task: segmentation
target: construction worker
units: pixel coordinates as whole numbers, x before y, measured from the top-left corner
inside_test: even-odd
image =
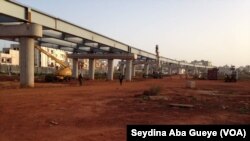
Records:
[[[120,84],[121,86],[124,78],[124,75],[120,74],[119,77]]]
[[[78,76],[79,85],[82,86],[83,76],[82,78],[81,72]]]

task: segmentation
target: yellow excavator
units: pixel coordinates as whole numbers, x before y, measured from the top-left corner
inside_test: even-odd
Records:
[[[43,53],[52,59],[55,60],[56,63],[60,64],[60,68],[56,70],[55,74],[47,75],[45,76],[45,80],[46,82],[61,81],[65,80],[67,81],[71,79],[72,77],[72,71],[69,65],[58,59],[54,56],[45,50],[40,47],[41,46],[35,45],[35,48],[39,50],[39,51]]]

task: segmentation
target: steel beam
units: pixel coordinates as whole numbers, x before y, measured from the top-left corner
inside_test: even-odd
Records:
[[[61,46],[67,46],[75,48],[78,48],[73,51],[77,50],[80,45],[87,46],[89,45],[84,43],[86,40],[93,44],[99,44],[96,46],[89,46],[98,48],[102,45],[112,48],[110,52],[114,50],[118,50],[123,52],[132,53],[142,57],[151,59],[156,60],[156,55],[139,49],[135,48],[123,43],[100,34],[73,24],[67,21],[59,19],[43,12],[36,10],[18,3],[14,1],[6,0],[0,0],[0,16],[3,17],[1,22],[6,22],[6,19],[17,22],[35,23],[43,26],[45,36],[53,37],[62,40],[69,43],[69,45],[59,44]],[[193,66],[193,64],[187,63],[178,63],[178,61],[162,57],[161,56],[160,61],[187,66]],[[203,68],[212,68],[212,66],[195,65],[196,67]],[[56,44],[48,41],[46,42]],[[43,40],[45,39],[40,39]]]
[[[17,25],[0,25],[0,37],[3,38],[8,38],[10,37],[12,38],[25,37],[23,36],[28,37],[35,38],[42,37],[42,26],[35,24],[21,24]]]
[[[136,59],[136,55],[134,54],[116,54],[112,53],[104,54],[99,54],[95,53],[97,54],[69,54],[67,55],[69,59],[70,58],[86,59],[121,59],[128,60],[132,60]]]
[[[156,59],[156,55],[148,52],[144,51],[131,47],[131,53],[132,53],[142,56],[152,59]]]

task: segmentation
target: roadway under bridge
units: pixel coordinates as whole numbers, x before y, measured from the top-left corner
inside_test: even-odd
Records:
[[[87,58],[89,59],[90,78],[94,80],[94,72],[95,70],[94,65],[95,59],[108,59],[108,79],[113,80],[113,59],[119,59],[123,60],[122,71],[126,66],[125,78],[130,81],[132,78],[134,66],[137,64],[144,64],[144,70],[147,75],[148,73],[149,65],[157,61],[157,57],[155,54],[148,52],[142,50],[105,36],[98,33],[76,25],[32,8],[26,6],[11,0],[0,0],[0,38],[6,40],[15,41],[20,43],[20,83],[21,87],[34,87],[34,46],[37,45],[52,48],[60,49],[72,53],[68,55],[73,59],[73,74],[75,78],[77,75],[78,59]],[[171,74],[172,68],[191,68],[194,70],[201,69],[206,70],[213,67],[209,66],[196,65],[188,63],[184,63],[179,61],[160,56],[159,59],[161,65],[169,68]]]

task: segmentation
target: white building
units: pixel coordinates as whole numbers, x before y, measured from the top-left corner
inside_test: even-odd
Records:
[[[9,47],[11,48],[5,48],[4,47],[3,52],[0,53],[0,64],[17,65],[19,65],[19,44],[13,44]],[[42,53],[38,50],[34,48],[34,56],[35,60],[34,61],[34,65],[38,67],[60,67],[60,64],[57,63],[52,59],[43,53]],[[54,56],[58,59],[64,62],[72,67],[72,59],[68,59],[67,56],[67,52],[66,52],[62,50],[44,47],[41,48],[43,49],[49,53]],[[107,60],[103,59],[96,59],[95,62],[96,71],[103,72],[103,71],[107,71]],[[79,70],[88,70],[88,65],[89,60],[87,59],[79,59]]]
[[[13,44],[9,47],[11,48],[3,48],[3,52],[0,53],[0,64],[17,65],[19,65],[19,44]],[[38,50],[34,48],[34,58],[35,58],[34,62],[35,66],[42,67],[54,67],[58,66],[59,67],[60,65],[56,63],[55,62],[54,60],[50,58],[46,55],[38,51]],[[41,48],[48,52],[54,56],[58,59],[63,61],[67,60],[67,63],[71,64],[71,63],[70,59],[66,59],[66,52],[58,49],[55,49],[43,47]]]
[[[54,67],[58,66],[58,67],[61,65],[57,63],[52,59],[43,53],[42,53],[36,49],[35,50],[35,54],[34,52],[35,56],[35,66],[42,67]],[[50,48],[44,47],[41,48],[43,49],[58,59],[65,62],[69,64],[71,64],[71,63],[70,59],[67,59],[66,56],[66,52],[62,50]]]
[[[19,50],[17,48],[13,47],[14,48],[3,48],[3,50],[0,54],[0,64],[15,65],[19,65]]]

